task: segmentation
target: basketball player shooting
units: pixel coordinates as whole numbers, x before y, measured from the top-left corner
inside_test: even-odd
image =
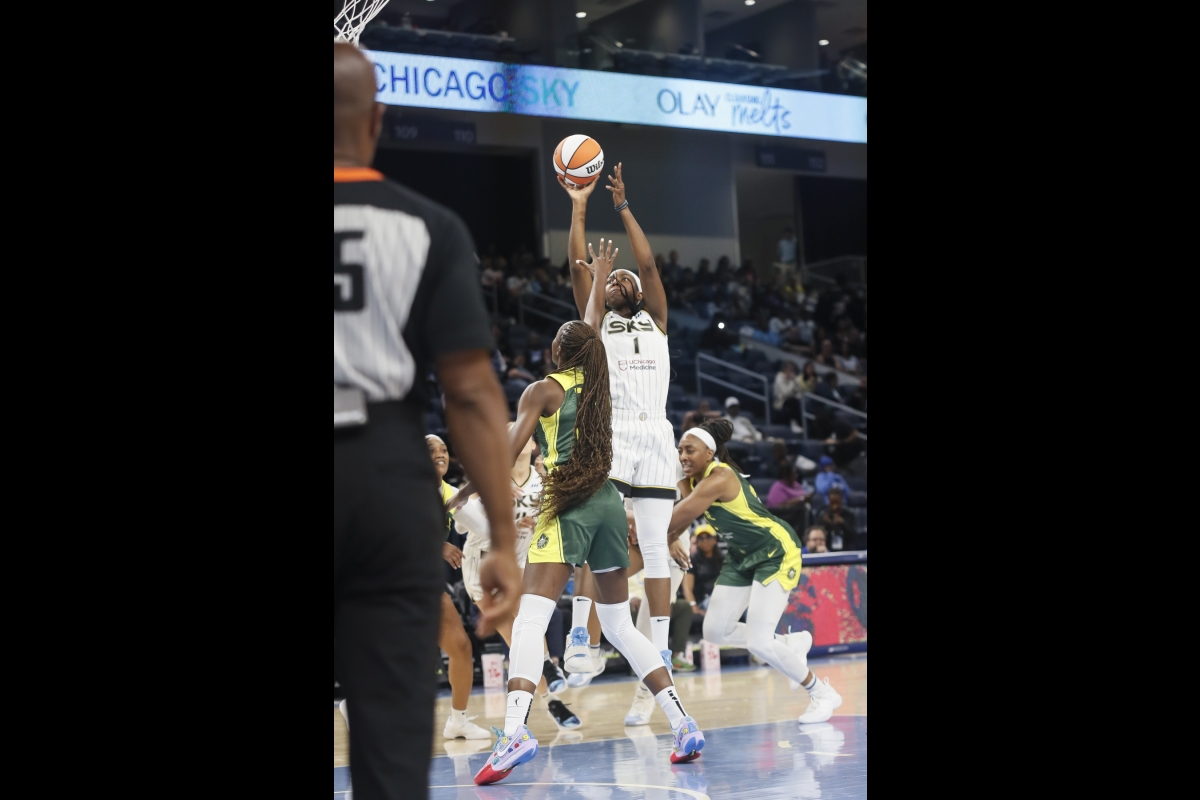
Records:
[[[673,428],[665,413],[670,377],[670,362],[666,336],[668,308],[666,295],[650,246],[627,203],[622,164],[618,163],[606,186],[627,233],[639,274],[618,268],[606,276],[604,288],[605,313],[598,322],[589,321],[601,335],[607,353],[612,403],[613,459],[610,478],[622,494],[631,497],[638,538],[645,565],[645,591],[651,616],[652,642],[670,669],[669,637],[671,586],[667,532],[676,495],[677,460]],[[575,188],[559,176],[558,180],[574,204],[568,245],[573,291],[577,306],[584,320],[596,270],[585,258],[590,247],[585,240],[586,205],[597,181]],[[634,706],[645,705],[645,698],[639,694]]]

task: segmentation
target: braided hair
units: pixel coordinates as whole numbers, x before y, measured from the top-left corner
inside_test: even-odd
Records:
[[[597,493],[607,481],[612,462],[611,402],[606,351],[599,334],[584,322],[576,320],[564,324],[561,329],[560,354],[563,363],[559,365],[559,372],[581,367],[585,378],[577,409],[575,424],[576,442],[567,461],[553,470],[545,481],[542,512],[554,518],[584,503]]]
[[[710,434],[717,445],[717,449],[714,454],[715,458],[726,464],[738,473],[742,473],[741,468],[730,457],[726,448],[726,443],[731,439],[733,432],[732,422],[723,418],[706,421],[698,426]]]

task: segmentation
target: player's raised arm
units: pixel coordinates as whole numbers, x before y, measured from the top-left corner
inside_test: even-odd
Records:
[[[593,283],[584,316],[584,321],[598,333],[602,333],[600,329],[605,312],[605,291],[615,258],[620,249],[613,250],[613,240],[608,240],[606,252],[605,240],[601,239],[599,243],[600,250],[598,255],[594,254],[589,243],[588,252],[592,257],[592,263],[583,266],[594,272]]]
[[[612,193],[614,208],[619,208],[624,205],[619,212],[633,249],[633,256],[638,267],[643,296],[644,308],[665,335],[667,328],[668,307],[666,294],[649,243],[627,204],[625,189],[622,174],[622,164],[618,163],[612,175],[608,176],[609,186],[605,187]]]
[[[568,244],[568,256],[570,265],[573,294],[581,319],[585,316],[588,299],[591,292],[593,279],[592,274],[586,265],[585,232],[585,222],[587,201],[595,187],[596,180],[582,187],[573,187],[567,184],[562,176],[558,175],[557,180],[571,198],[572,206],[572,216]]]

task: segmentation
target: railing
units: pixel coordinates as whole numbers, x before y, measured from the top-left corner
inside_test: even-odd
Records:
[[[827,399],[809,391],[803,397],[804,402],[812,400],[862,418],[861,419],[862,424],[866,425],[868,414],[838,402]],[[811,416],[814,420],[816,415],[810,414],[806,408],[803,415],[804,419],[805,438],[808,438],[807,433],[807,419]],[[858,436],[865,441],[868,437],[860,432]]]
[[[765,409],[765,424],[771,424],[771,404],[769,394],[769,384],[766,377],[758,373],[735,364],[714,357],[704,353],[698,353],[696,357],[696,379],[697,393],[703,396],[702,384],[704,380],[735,390],[749,397],[763,401]],[[761,395],[744,387],[724,380],[713,375],[703,373],[701,361],[708,361],[721,367],[745,374],[762,383],[763,388]]]
[[[867,258],[862,256],[845,256],[809,263],[804,266],[804,279],[835,286],[838,274],[844,272],[850,284],[859,286],[865,290],[867,285]]]
[[[525,292],[518,297],[518,320],[521,325],[525,325],[525,314],[528,313],[548,320],[558,325],[579,318],[577,309],[573,303],[569,303],[548,295],[529,292]],[[545,303],[553,309],[564,309],[567,315],[563,316],[549,311],[537,308],[530,305],[535,301],[539,304]]]

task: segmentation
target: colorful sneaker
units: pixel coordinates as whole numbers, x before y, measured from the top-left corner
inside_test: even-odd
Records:
[[[444,727],[443,736],[448,739],[454,739],[461,738],[469,740],[480,740],[490,738],[490,732],[470,722],[476,717],[462,717],[453,710]]]
[[[581,688],[589,684],[591,680],[604,672],[606,667],[606,660],[600,652],[599,648],[593,648],[591,655],[592,664],[595,668],[595,671],[588,673],[573,673],[567,677],[567,686],[573,688]]]
[[[670,758],[671,764],[685,763],[693,760],[699,756],[705,744],[704,736],[691,716],[685,716],[678,727],[674,732],[674,746]]]
[[[500,729],[492,727],[492,731],[498,738],[491,755],[473,779],[476,785],[487,785],[504,779],[516,767],[533,759],[538,750],[538,741],[523,723],[511,737],[506,734]]]
[[[561,669],[549,659],[543,661],[543,675],[547,682],[548,691],[555,694],[566,688],[566,677]]]
[[[564,667],[567,672],[576,673],[588,673],[593,671],[590,655],[590,638],[586,627],[579,627],[572,630],[567,642],[564,657]]]
[[[811,633],[807,631],[803,631],[796,633],[788,633],[784,638],[785,646],[799,657],[801,661],[807,664],[807,655],[811,647],[813,642]],[[792,691],[794,691],[799,688],[801,684],[793,679],[789,679],[789,685]]]
[[[548,704],[547,713],[559,728],[561,730],[577,728],[581,726],[581,721],[562,701],[555,699],[551,699]]]
[[[690,661],[685,660],[681,657],[673,655],[671,660],[673,669],[683,672],[690,672],[696,670],[696,666]]]
[[[625,726],[649,725],[656,703],[654,696],[644,684],[639,682],[633,703],[624,720]]]
[[[809,690],[810,698],[810,704],[807,710],[797,719],[800,724],[824,722],[828,720],[842,703],[842,697],[829,684],[829,678],[822,680],[818,679],[813,688]]]
[[[673,674],[672,659],[672,652],[668,649],[660,652],[664,665],[667,669],[669,674]]]

